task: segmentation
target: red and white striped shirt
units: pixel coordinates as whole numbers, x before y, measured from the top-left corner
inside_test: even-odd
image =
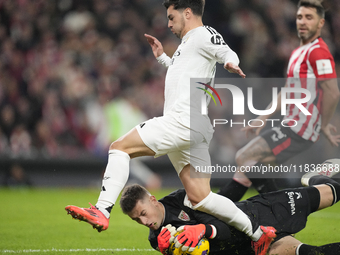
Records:
[[[309,90],[311,94],[311,99],[302,105],[312,114],[310,115],[306,115],[297,107],[293,104],[287,105],[287,114],[284,118],[286,121],[293,119],[297,122],[289,121],[288,124],[294,132],[306,140],[317,141],[319,137],[321,126],[321,111],[323,91],[322,90],[318,83],[321,80],[336,78],[335,65],[334,60],[325,42],[320,37],[308,44],[301,46],[293,51],[289,61],[287,73],[287,87],[300,88]],[[290,93],[285,96],[290,99],[304,98],[306,96],[302,93]]]

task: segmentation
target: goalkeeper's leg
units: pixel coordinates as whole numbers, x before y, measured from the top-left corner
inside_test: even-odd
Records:
[[[321,175],[317,175],[312,177],[309,179],[309,186],[313,186],[317,188],[319,190],[320,196],[318,210],[326,208],[333,205],[339,201],[340,197],[340,184],[334,180],[326,176]],[[311,198],[311,203],[317,199]]]
[[[271,255],[281,254],[282,255],[306,255],[315,254],[334,255],[339,254],[340,247],[340,243],[333,243],[320,246],[314,246],[306,244],[303,243],[291,236],[287,236],[273,243],[268,251],[268,254]]]

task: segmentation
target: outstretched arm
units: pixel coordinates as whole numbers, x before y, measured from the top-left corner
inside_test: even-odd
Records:
[[[158,62],[164,66],[167,67],[171,64],[171,60],[170,57],[167,56],[164,51],[163,48],[162,44],[154,37],[150,35],[146,34],[143,35],[147,38],[147,40],[151,47],[154,55]]]
[[[146,34],[143,35],[146,37],[146,38],[152,49],[153,53],[155,57],[156,59],[164,53],[163,47],[160,41],[156,38],[150,35]]]
[[[246,76],[238,65],[231,63],[233,62],[229,62],[225,64],[224,67],[227,71],[231,73],[235,73],[239,75],[243,78],[247,77]]]

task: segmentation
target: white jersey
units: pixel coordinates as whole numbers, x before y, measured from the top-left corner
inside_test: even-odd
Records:
[[[223,37],[214,29],[208,26],[201,26],[189,31],[182,39],[176,51],[171,59],[164,54],[158,58],[158,61],[168,68],[165,83],[165,96],[164,115],[170,114],[174,114],[179,122],[185,126],[193,129],[205,135],[208,124],[211,131],[212,129],[209,118],[201,114],[201,104],[200,99],[204,91],[196,88],[199,84],[196,87],[190,84],[190,78],[202,78],[202,82],[206,83],[214,78],[216,69],[216,62],[223,64],[230,62],[239,65],[239,60],[235,52],[230,49],[228,45],[224,42]],[[189,123],[194,119],[201,123],[194,127]]]

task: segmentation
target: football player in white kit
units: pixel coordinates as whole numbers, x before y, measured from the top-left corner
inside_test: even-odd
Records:
[[[201,99],[203,91],[198,89],[190,91],[190,78],[201,78],[205,81],[215,76],[216,62],[223,64],[225,69],[244,78],[246,76],[238,66],[239,62],[237,54],[230,49],[221,36],[215,29],[203,25],[202,18],[204,7],[204,0],[167,0],[163,3],[167,10],[168,26],[175,35],[181,39],[181,43],[171,59],[164,53],[162,45],[155,37],[145,34],[155,56],[159,62],[168,68],[165,81],[165,96],[164,115],[147,121],[138,125],[125,135],[110,145],[108,162],[102,183],[102,187],[98,201],[95,206],[89,208],[81,208],[74,206],[69,206],[65,208],[73,217],[89,223],[100,232],[108,228],[111,210],[128,179],[130,158],[142,156],[152,156],[156,157],[167,154],[177,172],[187,193],[186,206],[211,214],[242,231],[251,237],[255,254],[265,254],[268,247],[275,235],[275,228],[261,226],[254,229],[248,216],[238,208],[229,199],[211,192],[210,185],[210,173],[198,173],[194,178],[191,173],[195,166],[210,166],[209,143],[212,137],[213,129],[208,117],[201,114],[200,104],[191,104],[192,97]],[[193,248],[205,230],[192,228],[188,230],[186,246]],[[168,247],[160,247],[164,254]],[[204,85],[196,84],[203,89]],[[191,126],[191,120],[196,124]],[[167,239],[164,244],[170,244]]]

